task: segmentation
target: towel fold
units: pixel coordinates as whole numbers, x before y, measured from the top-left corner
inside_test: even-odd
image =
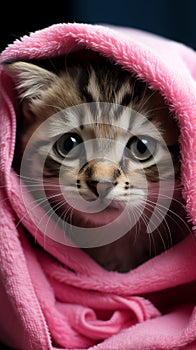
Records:
[[[122,27],[82,24],[57,24],[23,37],[7,47],[0,57],[1,62],[18,59],[27,60],[53,58],[84,47],[110,58],[148,83],[151,88],[159,90],[171,107],[177,119],[180,130],[181,160],[183,192],[188,217],[193,225],[193,234],[165,252],[127,273],[108,272],[98,265],[83,251],[75,247],[62,244],[47,236],[37,226],[28,213],[23,198],[20,180],[12,168],[16,134],[16,93],[10,78],[1,64],[0,69],[0,211],[1,215],[0,222],[0,341],[14,349],[29,350],[64,349],[125,350],[196,349],[196,249],[194,233],[196,221],[196,55],[194,51],[182,44],[140,31]]]

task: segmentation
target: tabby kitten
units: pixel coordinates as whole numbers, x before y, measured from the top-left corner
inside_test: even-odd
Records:
[[[46,196],[57,216],[73,225],[88,229],[101,228],[108,225],[113,221],[126,209],[126,220],[121,220],[119,227],[126,226],[125,222],[129,221],[129,226],[121,236],[110,240],[104,245],[82,247],[96,262],[108,270],[126,272],[166,250],[181,240],[190,232],[186,219],[181,192],[178,137],[179,133],[175,120],[171,117],[167,106],[159,93],[150,89],[147,85],[119,66],[95,54],[81,52],[63,58],[63,66],[57,61],[49,68],[39,64],[19,61],[5,64],[5,69],[13,80],[17,92],[19,104],[17,136],[13,166],[17,173],[20,174],[20,167],[25,150],[31,138],[32,146],[25,179],[36,179],[43,176]],[[89,211],[89,202],[93,207],[94,201],[100,210]],[[81,202],[87,207],[75,206],[69,203]],[[38,129],[47,120],[47,128]],[[168,209],[164,201],[169,198],[170,200]],[[173,184],[174,180],[174,190],[170,199],[169,197]],[[151,229],[149,233],[148,226],[152,218]],[[36,194],[39,200],[39,185]]]

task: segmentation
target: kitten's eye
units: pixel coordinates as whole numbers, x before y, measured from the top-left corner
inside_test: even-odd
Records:
[[[57,154],[61,157],[64,158],[68,155],[74,158],[78,157],[80,153],[80,147],[77,147],[79,144],[83,142],[81,137],[76,133],[66,133],[59,138],[54,145],[54,149]],[[75,149],[76,147],[76,151]]]
[[[156,151],[157,146],[157,142],[153,138],[145,136],[140,136],[142,137],[132,137],[129,141],[127,145],[129,156],[141,162],[147,161],[148,160],[153,157]]]

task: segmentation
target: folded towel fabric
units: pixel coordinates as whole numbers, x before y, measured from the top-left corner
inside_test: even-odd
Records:
[[[27,350],[50,349],[122,349],[127,350],[196,349],[196,248],[194,238],[194,233],[172,248],[126,274],[105,271],[80,249],[63,245],[50,238],[38,229],[27,213],[21,194],[20,182],[12,167],[16,133],[16,96],[10,79],[1,64],[0,71],[0,254],[0,341],[15,349]],[[182,181],[187,212],[194,228],[196,221],[196,90],[196,54],[192,49],[180,44],[154,35],[131,29],[118,27],[73,23],[75,24],[57,24],[23,37],[7,47],[0,57],[1,62],[17,59],[28,60],[50,58],[65,54],[71,50],[90,49],[110,58],[148,83],[151,88],[159,90],[174,111],[180,127]],[[32,244],[31,239],[36,239],[37,245]]]

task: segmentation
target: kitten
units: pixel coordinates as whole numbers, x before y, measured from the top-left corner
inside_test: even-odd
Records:
[[[33,63],[19,61],[5,64],[5,68],[15,84],[19,101],[17,136],[13,166],[19,175],[22,156],[33,134],[33,150],[27,168],[27,177],[33,179],[43,175],[46,195],[53,209],[59,217],[71,224],[85,228],[100,228],[111,223],[126,209],[126,219],[130,226],[123,236],[102,246],[83,248],[96,262],[109,271],[127,272],[174,245],[191,232],[186,221],[186,214],[181,193],[178,137],[179,133],[177,124],[160,94],[150,89],[147,85],[119,66],[95,54],[81,52],[70,55],[63,59],[64,65],[56,61],[52,70]],[[76,202],[87,203],[87,207],[95,202],[102,209],[86,213],[80,208],[71,208],[70,201]],[[168,212],[164,204],[169,195],[173,179],[175,184]],[[154,208],[155,212],[152,224],[154,228],[149,234],[147,230]],[[47,120],[47,129],[37,129]],[[122,219],[119,227],[127,226]],[[65,112],[73,107],[71,114]],[[39,199],[39,187],[36,195]],[[163,191],[159,197],[160,187]],[[161,199],[161,203],[156,202]]]

